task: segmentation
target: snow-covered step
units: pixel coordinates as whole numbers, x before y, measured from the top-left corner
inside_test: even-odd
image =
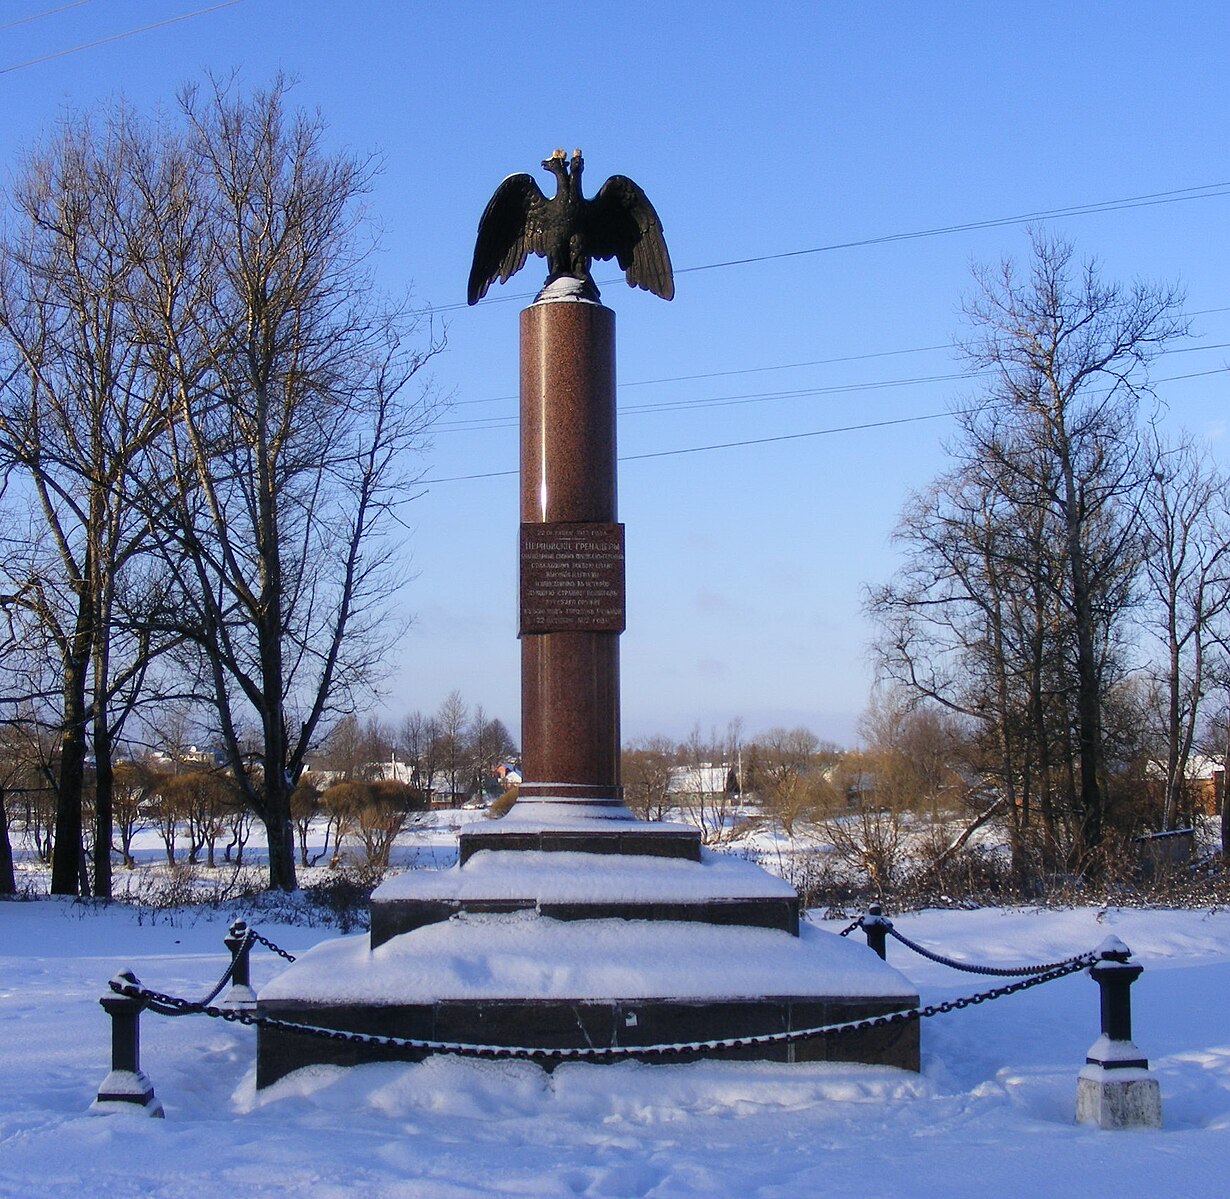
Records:
[[[798,935],[799,900],[792,886],[748,862],[702,849],[697,861],[678,858],[536,850],[508,853],[484,850],[448,870],[410,871],[387,880],[371,895],[371,944],[375,947],[398,935],[449,919],[460,912],[483,913],[530,911],[559,920],[621,919],[690,922],[775,929]]]
[[[864,945],[805,925],[798,937],[777,930],[618,920],[564,923],[529,913],[466,916],[413,931],[370,949],[362,938],[344,938],[317,945],[259,991],[260,1011],[282,1020],[379,1036],[501,1046],[645,1049],[644,1060],[678,1062],[710,1057],[789,1061],[858,1061],[919,1069],[918,1021],[887,1024],[835,1036],[816,1035],[737,1047],[700,1048],[660,1056],[653,1047],[665,1044],[788,1034],[844,1021],[862,1020],[913,1007],[919,998],[912,984]],[[433,1049],[314,1037],[264,1026],[259,1030],[257,1087],[264,1087],[302,1065],[421,1059]]]

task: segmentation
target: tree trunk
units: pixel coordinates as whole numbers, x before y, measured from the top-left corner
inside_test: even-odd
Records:
[[[284,812],[280,816],[271,808],[267,808],[263,817],[267,835],[269,859],[269,888],[292,892],[297,889],[293,832],[288,814]]]
[[[1222,862],[1225,866],[1230,867],[1230,704],[1227,705],[1226,738],[1224,746],[1221,797],[1220,822]]]
[[[1078,685],[1078,747],[1081,820],[1083,848],[1087,852],[1096,850],[1102,841],[1103,801],[1100,778],[1101,764],[1101,691],[1099,673],[1096,666],[1091,625],[1092,620],[1085,603],[1078,612],[1078,657],[1077,661]]]
[[[16,888],[14,866],[5,793],[4,789],[0,787],[0,895],[16,895]]]
[[[85,672],[80,661],[66,663],[63,681],[63,723],[58,784],[56,791],[56,818],[50,890],[52,894],[79,895],[82,860],[82,803],[85,751]]]
[[[95,897],[110,898],[112,894],[112,874],[113,806],[114,788],[110,731],[107,724],[106,707],[96,707],[94,733],[95,775],[95,832],[93,856],[94,860],[94,893]],[[100,704],[102,697],[97,695],[95,704]]]

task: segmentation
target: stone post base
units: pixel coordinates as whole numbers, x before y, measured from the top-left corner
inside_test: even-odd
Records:
[[[1083,1067],[1078,1076],[1076,1108],[1076,1121],[1106,1129],[1142,1127],[1161,1128],[1162,1120],[1159,1082],[1149,1070],[1140,1068],[1108,1069],[1100,1065],[1090,1064]]]
[[[113,1070],[106,1077],[100,1086],[97,1096],[88,1109],[91,1114],[133,1113],[162,1118],[165,1114],[162,1104],[155,1096],[152,1083],[143,1071]]]

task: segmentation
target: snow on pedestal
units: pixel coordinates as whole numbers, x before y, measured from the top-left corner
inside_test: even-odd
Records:
[[[805,925],[797,937],[778,930],[684,922],[609,920],[560,922],[531,914],[463,914],[397,937],[371,950],[364,939],[344,938],[320,943],[260,990],[261,1005],[291,1000],[307,1004],[420,1004],[443,1000],[542,1000],[597,1001],[674,998],[687,1001],[752,999],[788,996],[858,997],[889,1000],[912,997],[913,987],[903,975],[882,962],[863,945]]]
[[[461,898],[512,899],[528,897],[540,902],[667,902],[700,901],[739,897],[754,898],[793,898],[796,893],[787,882],[746,861],[702,849],[700,861],[627,855],[529,851],[512,854],[484,850],[473,855],[464,866],[435,871],[408,871],[383,882],[372,894],[373,903],[417,899]]]
[[[479,849],[458,866],[439,871],[412,871],[389,880],[372,895],[372,936],[330,940],[311,949],[259,991],[260,1012],[291,1022],[410,1040],[548,1049],[606,1047],[655,1059],[655,1046],[781,1035],[782,1039],[750,1045],[685,1051],[692,1057],[718,1055],[775,1060],[855,1060],[918,1069],[918,1025],[911,1020],[840,1035],[793,1036],[825,1025],[872,1018],[916,1006],[918,994],[908,980],[862,944],[798,922],[798,896],[790,885],[750,863],[697,848],[695,859],[646,853]],[[302,1064],[421,1059],[430,1049],[314,1038],[265,1026],[258,1036],[258,1086],[264,1087]],[[627,822],[632,836],[653,836],[643,823]]]

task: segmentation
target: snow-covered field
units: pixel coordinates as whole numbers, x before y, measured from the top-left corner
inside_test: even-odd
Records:
[[[421,1065],[303,1070],[258,1096],[253,1083],[254,1031],[208,1019],[142,1017],[142,1060],[168,1118],[89,1116],[85,1112],[108,1067],[109,1024],[96,1001],[110,975],[127,965],[154,988],[194,997],[206,991],[228,960],[221,942],[230,913],[223,911],[153,922],[136,908],[41,900],[0,905],[0,1196],[310,1197],[727,1196],[1216,1196],[1226,1194],[1230,1157],[1230,913],[1095,910],[932,912],[898,918],[902,932],[949,955],[1002,964],[1048,961],[1093,948],[1111,931],[1128,943],[1147,970],[1134,989],[1135,1036],[1160,1078],[1165,1124],[1161,1131],[1105,1132],[1073,1124],[1076,1073],[1098,1031],[1097,986],[1084,974],[924,1022],[922,1076],[869,1067],[737,1064],[562,1066],[550,1077],[531,1064],[435,1059]],[[890,960],[918,984],[925,1003],[982,989],[984,981],[928,963],[890,941]],[[261,930],[294,953],[322,940],[323,931],[265,923]],[[281,960],[265,952],[253,957],[254,983],[273,977]]]

